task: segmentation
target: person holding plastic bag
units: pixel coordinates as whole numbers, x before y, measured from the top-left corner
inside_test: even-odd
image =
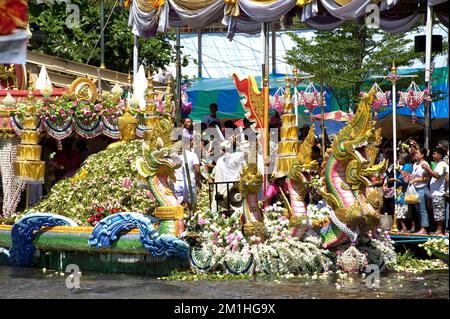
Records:
[[[430,188],[431,195],[432,199],[434,220],[437,224],[437,230],[433,235],[443,236],[444,232],[444,226],[446,203],[445,192],[446,194],[445,183],[445,175],[448,174],[448,165],[443,159],[445,155],[445,151],[440,148],[436,148],[433,152],[433,158],[436,164],[435,168],[433,169],[426,165],[422,164],[423,168],[431,175]]]
[[[395,207],[395,211],[398,221],[400,222],[401,228],[400,232],[409,232],[408,228],[406,224],[407,219],[411,219],[411,210],[408,204],[405,199],[405,194],[413,167],[411,163],[411,158],[409,154],[405,153],[399,155],[399,164],[400,166],[397,172],[397,185]],[[411,229],[415,229],[414,220],[412,220]],[[417,196],[416,203],[418,200],[418,194]]]
[[[413,185],[419,197],[419,202],[416,206],[416,210],[420,216],[420,230],[414,234],[419,235],[427,235],[427,230],[425,229],[429,227],[428,213],[427,210],[426,201],[429,194],[428,184],[429,180],[429,175],[427,171],[424,167],[429,166],[429,165],[424,158],[426,154],[426,148],[419,148],[415,153],[415,158],[416,162],[413,166],[413,171],[411,177],[410,184]],[[407,193],[405,197],[406,200]],[[408,194],[408,188],[407,191]]]

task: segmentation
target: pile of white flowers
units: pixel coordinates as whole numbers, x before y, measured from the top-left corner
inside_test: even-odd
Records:
[[[241,212],[236,212],[230,216],[209,211],[199,211],[187,221],[188,231],[198,233],[201,244],[197,251],[205,256],[204,260],[208,260],[213,269],[229,264],[247,264],[253,260],[250,272],[274,274],[311,273],[327,270],[331,263],[327,255],[328,251],[321,248],[322,240],[313,233],[308,233],[305,237],[305,242],[292,237],[288,219],[282,215],[283,209],[280,202],[264,209],[264,239],[255,235],[246,239],[241,230]]]
[[[307,207],[307,214],[309,222],[312,226],[315,222],[319,223],[323,221],[329,217],[332,210],[331,207],[327,206],[321,207],[319,205],[309,204]]]
[[[205,270],[227,269],[227,264],[239,265],[240,269],[248,269],[249,272],[283,275],[315,273],[339,268],[338,260],[340,255],[350,247],[350,243],[341,245],[332,251],[322,248],[323,240],[313,229],[309,229],[301,240],[291,236],[292,229],[288,219],[285,214],[280,202],[263,209],[264,236],[259,237],[254,235],[246,238],[242,231],[243,218],[241,212],[236,212],[229,216],[208,211],[199,211],[187,221],[189,231],[197,234],[201,243],[197,250],[202,255],[204,260],[208,260],[210,267],[206,267]],[[380,230],[368,236],[359,236],[359,243],[355,248],[366,258],[362,268],[369,264],[375,264],[381,267],[392,268],[396,263],[396,255],[392,241],[387,233]],[[314,205],[308,205],[308,223],[310,227],[314,222],[326,220],[331,210],[331,207],[321,207]]]

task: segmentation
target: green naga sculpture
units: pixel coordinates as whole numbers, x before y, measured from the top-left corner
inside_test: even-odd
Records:
[[[356,241],[358,233],[364,233],[379,224],[379,211],[381,207],[382,198],[378,191],[368,189],[372,182],[367,178],[381,173],[385,167],[385,161],[375,165],[376,157],[381,140],[381,129],[375,130],[374,123],[371,119],[370,105],[374,97],[375,91],[371,90],[368,94],[364,95],[353,118],[335,137],[331,147],[327,152],[322,167],[323,186],[319,191],[335,212],[330,215],[331,223],[320,230],[324,241],[324,248],[331,248],[347,241],[350,236],[351,241]]]

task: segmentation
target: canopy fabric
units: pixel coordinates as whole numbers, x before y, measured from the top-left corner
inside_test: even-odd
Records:
[[[11,35],[0,36],[0,64],[25,64],[26,62],[27,39],[28,39],[26,30],[17,29],[14,33],[10,34]]]
[[[220,79],[201,79],[195,82],[187,91],[189,101],[192,102],[192,111],[189,117],[196,121],[201,121],[203,117],[209,114],[209,105],[212,103],[218,103],[218,116],[222,119],[233,119],[244,118],[245,112],[241,103],[241,99],[237,92],[234,82],[231,78],[222,78]],[[285,75],[279,74],[269,76],[270,95],[274,95],[280,87],[285,87]],[[326,103],[325,112],[338,111],[339,107],[334,97],[328,89],[325,89],[325,99]],[[306,89],[308,83],[305,81],[298,86],[298,91]],[[301,115],[305,115],[305,107],[299,105],[298,112]],[[313,109],[313,114],[320,114],[320,108]],[[261,76],[255,77],[257,83],[261,84]],[[321,90],[317,86],[316,90]]]
[[[204,116],[209,114],[209,105],[212,103],[217,103],[219,108],[218,116],[222,119],[243,119],[245,113],[238,94],[231,78],[222,78],[220,79],[203,79],[196,82],[187,90],[188,97],[193,106],[190,116],[194,121],[201,121]],[[432,129],[438,129],[444,127],[448,127],[449,109],[449,101],[448,94],[449,90],[448,75],[448,66],[446,67],[436,68],[433,74],[432,88],[434,92],[442,92],[442,99],[431,103],[432,121]],[[400,125],[399,130],[403,128],[406,134],[411,131],[423,130],[424,107],[423,104],[416,111],[416,115],[419,119],[417,125],[412,125],[411,116],[411,111],[406,107],[398,108],[397,112]],[[352,115],[341,111],[335,99],[332,95],[330,90],[326,89],[325,101],[326,99],[325,116],[325,121],[338,122]],[[392,135],[392,106],[386,108],[383,112],[379,112],[379,125],[383,127],[383,136],[385,130],[387,138]],[[270,94],[274,95],[277,89],[285,85],[284,79],[285,75],[277,74],[269,77],[270,90]],[[299,122],[299,126],[310,123],[310,116],[306,113],[303,106],[298,106]],[[418,71],[415,69],[401,69],[398,74],[406,74]],[[320,108],[318,107],[313,112],[313,116],[316,120],[320,120]],[[297,89],[301,90],[306,88],[307,82],[302,82]],[[260,77],[256,77],[257,83],[260,83]],[[332,123],[327,125],[331,127]]]
[[[347,123],[346,121],[325,120],[324,123],[325,130],[329,137],[338,133]],[[320,125],[321,125],[320,121],[315,121],[315,136],[320,137],[322,137],[322,130]]]
[[[341,122],[346,122],[352,119],[353,117],[354,116],[350,113],[348,113],[341,111],[334,111],[330,112],[324,113],[324,120],[331,120]],[[322,117],[321,114],[317,114],[312,117],[316,120],[321,120]]]
[[[374,2],[370,0],[354,0],[347,2],[332,0],[319,0],[324,9],[319,10],[318,0],[307,1],[285,0],[258,1],[254,0],[240,0],[232,4],[223,0],[176,0],[158,1],[134,0],[130,9],[129,25],[134,34],[146,37],[151,36],[159,32],[167,32],[169,25],[178,26],[185,24],[195,28],[201,28],[221,19],[222,23],[228,27],[227,37],[231,39],[236,32],[254,32],[260,28],[261,22],[267,22],[278,21],[284,16],[295,11],[302,21],[319,30],[328,30],[338,27],[343,21],[362,17],[366,12],[367,7]],[[380,27],[389,32],[396,33],[407,31],[424,14],[405,12],[398,13],[397,6],[402,0],[380,0],[379,7],[381,12],[380,21]],[[449,1],[433,0],[432,5],[439,9]],[[435,10],[438,17],[442,16],[441,10]]]

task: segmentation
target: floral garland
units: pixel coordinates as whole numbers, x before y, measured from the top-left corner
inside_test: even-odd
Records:
[[[373,118],[374,120],[378,120],[378,114],[382,109],[382,107],[387,107],[390,103],[390,98],[389,100],[390,92],[390,91],[383,92],[379,85],[375,82],[373,86],[372,87],[376,92],[373,100],[371,106],[374,111]],[[364,96],[367,92],[362,92],[361,91],[360,96]]]
[[[20,181],[16,178],[14,174],[13,163],[16,159],[17,147],[17,141],[6,141],[0,140],[0,174],[2,178],[3,198],[3,205],[2,209],[4,217],[7,217],[11,215],[15,212],[20,199],[21,194],[25,187],[25,183]]]
[[[430,100],[429,93],[428,89],[424,89],[422,92],[413,80],[408,88],[405,92],[398,91],[399,99],[398,107],[402,107],[407,106],[411,111],[411,115],[412,123],[416,123],[417,120],[416,111],[420,104],[425,100]]]
[[[125,100],[120,97],[119,93],[113,94],[106,92],[102,96],[102,100],[95,103],[79,103],[76,101],[72,101],[72,97],[68,93],[56,98],[46,97],[35,100],[35,106],[38,111],[38,115],[40,125],[38,130],[46,129],[49,135],[58,140],[61,140],[71,135],[74,129],[80,136],[87,138],[92,138],[97,136],[103,132],[103,123],[108,122],[105,134],[113,138],[118,138],[118,131],[116,126],[111,123],[125,112]],[[25,105],[21,105],[16,113],[11,115],[11,122],[14,130],[19,136],[22,129],[21,123],[26,109]]]

